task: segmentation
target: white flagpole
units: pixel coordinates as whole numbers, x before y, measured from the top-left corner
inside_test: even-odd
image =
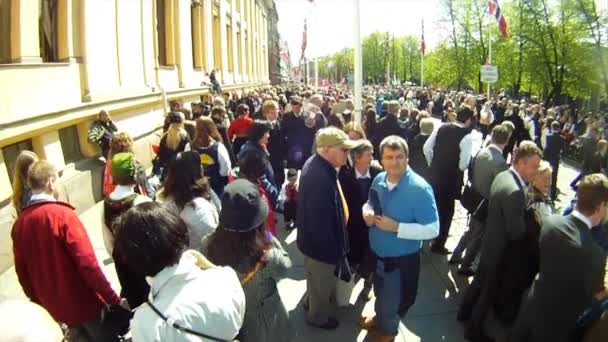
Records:
[[[354,66],[355,70],[354,75],[354,116],[355,122],[361,122],[362,102],[362,48],[361,43],[360,20],[360,0],[354,0],[355,11],[354,30],[354,49],[355,57]]]
[[[489,65],[492,65],[492,23],[490,19],[490,25],[488,26],[489,38],[488,42],[489,46],[489,56],[488,61]],[[491,84],[492,83],[488,82],[488,101],[490,100],[491,94]]]
[[[424,58],[425,52],[422,48],[423,44],[425,45],[425,41],[421,42],[421,87],[424,87]],[[424,20],[422,20],[422,31],[423,29],[422,35],[422,39],[424,39]]]

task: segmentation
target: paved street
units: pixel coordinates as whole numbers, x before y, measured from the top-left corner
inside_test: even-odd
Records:
[[[419,341],[446,341],[455,342],[464,341],[461,325],[454,319],[461,294],[468,283],[466,279],[456,274],[456,270],[448,265],[447,258],[425,252],[422,257],[422,264],[417,301],[400,327],[399,342],[404,341],[412,342]],[[304,323],[304,312],[300,301],[305,291],[303,259],[295,244],[296,231],[287,234],[281,229],[280,234],[292,258],[294,266],[290,271],[287,278],[280,282],[279,287],[281,295],[291,316],[294,333],[294,341],[313,341],[317,342],[332,341],[363,341],[367,333],[356,326],[360,314],[373,315],[373,300],[365,305],[354,302],[362,286],[362,282],[356,287],[351,298],[351,306],[342,308],[339,313],[340,326],[336,331],[330,332],[311,328]],[[107,262],[108,256],[104,248],[101,233],[101,202],[84,213],[80,216],[87,228],[100,262],[115,289],[119,290],[119,286],[113,265]],[[0,296],[24,297],[13,268],[0,275]],[[457,211],[452,227],[452,234],[446,246],[452,250],[465,229],[466,217],[462,208],[457,204]],[[561,199],[570,199],[573,195],[567,184],[576,174],[572,167],[564,164],[560,167],[559,184],[564,194]]]

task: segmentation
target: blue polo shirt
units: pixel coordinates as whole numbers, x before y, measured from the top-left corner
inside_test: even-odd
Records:
[[[375,177],[371,187],[377,191],[383,214],[399,223],[415,223],[426,226],[438,224],[438,215],[432,188],[424,179],[408,167],[398,184],[390,191],[388,185],[386,172],[382,172]],[[380,257],[395,257],[413,254],[419,251],[422,246],[422,240],[417,240],[398,238],[396,233],[384,231],[373,225],[369,231],[370,248]]]

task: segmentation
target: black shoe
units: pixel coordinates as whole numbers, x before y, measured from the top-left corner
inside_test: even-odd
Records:
[[[365,286],[362,291],[359,295],[357,300],[363,302],[367,302],[371,300],[371,286],[369,287]]]
[[[328,319],[325,323],[318,325],[320,324],[313,323],[307,320],[307,324],[312,326],[315,327],[326,330],[334,330],[339,326],[339,322],[337,319],[333,318],[328,318]]]
[[[437,247],[433,246],[432,248],[431,246],[431,252],[436,253],[434,254],[444,255],[448,255],[452,253],[446,248],[442,246],[441,247]]]
[[[471,269],[472,268],[466,267],[464,268],[460,268],[457,272],[458,274],[469,277],[472,276],[473,276],[477,273]]]

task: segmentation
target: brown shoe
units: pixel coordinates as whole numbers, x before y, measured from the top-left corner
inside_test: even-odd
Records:
[[[395,336],[385,335],[381,333],[376,331],[373,331],[369,333],[369,334],[371,338],[371,342],[394,342],[395,338]]]
[[[377,327],[377,322],[375,318],[375,316],[371,317],[361,317],[359,321],[359,326],[363,329],[371,331],[376,329]]]

